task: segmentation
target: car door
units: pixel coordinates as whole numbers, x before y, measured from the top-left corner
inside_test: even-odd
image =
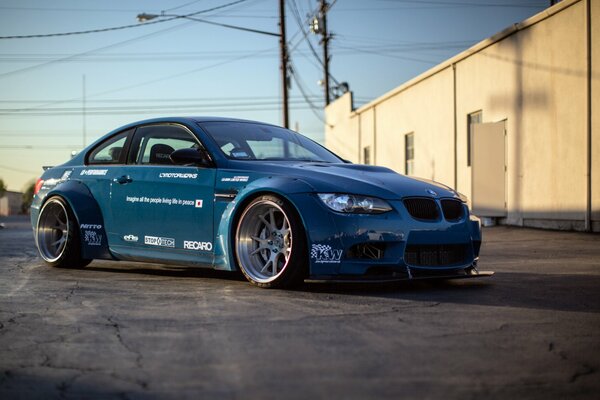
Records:
[[[122,173],[114,178],[111,187],[111,224],[116,237],[110,249],[123,258],[147,260],[167,260],[200,263],[213,263],[213,207],[215,176],[215,169],[195,166],[174,165],[169,157],[173,151],[185,148],[202,148],[202,143],[183,125],[163,123],[138,127],[134,135],[128,157],[128,164],[122,169]]]

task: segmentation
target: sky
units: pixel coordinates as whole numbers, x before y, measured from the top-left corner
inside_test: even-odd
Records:
[[[181,115],[226,116],[282,124],[278,37],[189,20],[167,17],[199,12],[194,18],[278,34],[279,9],[277,0],[53,0],[0,0],[0,177],[11,191],[21,191],[42,173],[42,166],[60,164],[68,160],[71,154],[121,125],[148,118]],[[358,106],[372,100],[486,38],[547,8],[550,2],[542,0],[329,0],[327,24],[330,35],[330,75],[338,82],[347,82]],[[307,26],[319,7],[317,0],[285,0],[287,42],[291,60],[290,127],[319,142],[323,142],[324,128],[323,118],[324,94],[319,82],[323,77],[321,37],[311,33]],[[126,28],[92,33],[30,38],[13,38],[19,36],[77,32],[127,26]],[[142,24],[135,17],[142,12],[168,15]]]

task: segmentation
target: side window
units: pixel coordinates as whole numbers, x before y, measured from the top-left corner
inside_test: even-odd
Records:
[[[113,136],[97,146],[88,154],[88,164],[92,165],[97,164],[121,164],[125,163],[127,138],[133,130],[131,129]]]
[[[195,137],[185,129],[176,125],[151,125],[138,128],[136,132],[131,154],[130,159],[130,163],[146,165],[172,165],[170,158],[170,154],[176,150],[187,148],[200,148],[201,146]]]
[[[473,132],[473,128],[474,124],[482,123],[482,110],[474,112],[467,115],[467,166],[471,166],[471,144]]]

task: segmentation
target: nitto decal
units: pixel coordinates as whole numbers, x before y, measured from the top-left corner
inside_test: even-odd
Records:
[[[138,242],[139,239],[138,236],[137,236],[131,234],[123,236],[123,240],[129,242]]]
[[[203,200],[199,199],[198,198],[195,202],[195,207],[198,208],[202,208],[203,206]]]
[[[188,241],[184,241],[183,244],[184,249],[194,250],[211,251],[213,246],[211,242]]]
[[[107,174],[108,170],[106,169],[85,169],[80,172],[80,175],[95,176],[103,176]]]
[[[167,247],[174,248],[175,246],[175,239],[171,238],[157,237],[149,236],[145,236],[144,241],[145,244],[155,246]]]
[[[102,225],[94,224],[81,224],[80,227],[82,229],[91,229],[98,230],[102,229]]]
[[[343,251],[340,249],[332,249],[331,245],[312,244],[310,256],[314,259],[316,263],[340,263],[341,256]]]
[[[223,182],[247,182],[249,178],[248,176],[234,176],[232,177],[225,177],[220,180]]]
[[[95,246],[99,246],[101,245],[102,235],[100,235],[95,231],[91,231],[85,230],[84,232],[83,230],[84,236],[84,241],[85,241],[87,245]]]
[[[196,179],[198,175],[197,173],[160,173],[158,178],[171,178],[190,179]]]

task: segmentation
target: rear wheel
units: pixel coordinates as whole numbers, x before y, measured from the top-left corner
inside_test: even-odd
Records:
[[[302,282],[306,274],[307,266],[307,252],[306,241],[302,224],[294,208],[281,198],[271,195],[266,195],[257,198],[247,205],[238,221],[235,238],[235,246],[237,263],[245,277],[254,285],[265,288],[282,288],[295,286]]]
[[[36,239],[39,252],[43,260],[49,265],[55,267],[60,267],[79,268],[89,264],[91,260],[82,259],[78,227],[73,213],[67,203],[60,197],[56,196],[49,199],[43,206],[40,213],[36,230]]]

